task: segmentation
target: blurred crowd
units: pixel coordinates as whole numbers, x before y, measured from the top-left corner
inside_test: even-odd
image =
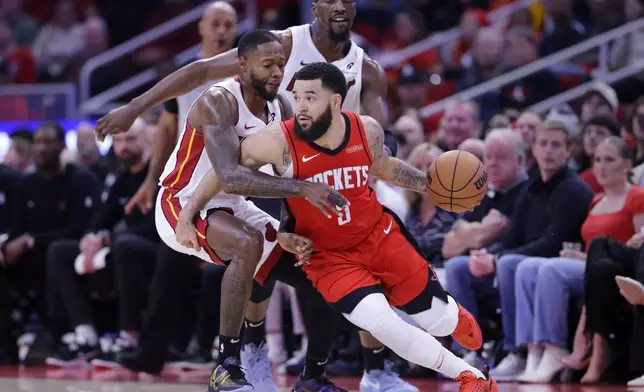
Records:
[[[607,381],[644,385],[644,119],[644,99],[640,75],[612,86],[598,82],[579,100],[538,113],[525,108],[592,78],[599,59],[594,51],[471,100],[452,100],[442,114],[422,119],[417,109],[643,16],[644,6],[640,0],[548,0],[516,13],[502,26],[492,26],[487,14],[512,0],[361,0],[354,29],[355,39],[375,56],[401,49],[460,23],[461,38],[446,50],[430,49],[388,70],[391,129],[398,142],[397,157],[425,171],[442,152],[457,149],[471,152],[484,162],[490,186],[482,204],[461,216],[441,210],[426,196],[407,193],[377,180],[372,184],[380,200],[402,218],[449,292],[479,319],[486,342],[482,351],[469,352],[451,342],[443,342],[474,366],[490,363],[495,380],[546,383],[561,377],[588,383]],[[158,119],[152,114],[136,121],[127,133],[113,137],[108,153],[102,155],[90,124],[79,125],[75,145],[66,145],[64,130],[55,121],[14,131],[0,171],[0,362],[74,366],[90,358],[95,366],[117,366],[116,353],[133,352],[142,344],[156,347],[168,368],[211,371],[216,356],[222,267],[170,251],[159,239],[154,226],[154,211],[143,211],[128,202],[146,179]],[[138,1],[130,16],[150,23],[115,23],[121,2],[59,0],[49,10],[27,11],[30,1],[2,0],[0,18],[1,82],[26,83],[75,80],[84,61],[165,18],[158,0]],[[269,357],[284,372],[297,375],[303,366],[307,339],[300,312],[303,301],[292,288],[278,284],[273,293],[266,323]],[[327,370],[331,375],[360,375],[363,370],[359,339],[348,325],[338,337]],[[299,6],[294,0],[267,0],[258,3],[261,27],[282,28],[298,24]],[[615,69],[642,59],[644,50],[639,31],[610,44],[608,68]],[[123,64],[105,69],[104,81],[93,85],[97,92],[116,81],[131,69]],[[430,376],[430,372],[390,355],[391,362],[405,377]],[[136,58],[140,67],[168,54],[150,47]],[[201,1],[178,1],[169,7],[192,7]],[[209,33],[193,28],[195,43]]]

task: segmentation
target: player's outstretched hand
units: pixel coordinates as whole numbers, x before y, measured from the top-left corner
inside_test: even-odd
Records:
[[[285,250],[296,255],[298,262],[294,265],[300,266],[308,262],[313,250],[313,240],[291,233],[287,233],[279,232],[277,239],[281,247]]]
[[[98,120],[95,130],[96,136],[98,140],[103,141],[107,135],[118,134],[126,132],[129,130],[139,114],[132,106],[131,104],[128,104],[112,110],[109,113]]]
[[[189,216],[189,213],[183,213],[187,210],[182,210],[179,215],[177,223],[175,230],[175,235],[178,243],[184,247],[194,249],[198,252],[202,249],[198,241],[197,232],[193,222],[193,216]]]
[[[314,183],[307,183],[303,190],[303,195],[307,201],[319,209],[326,216],[330,219],[334,214],[338,216],[342,214],[342,211],[350,205],[349,201],[340,193],[324,183]]]

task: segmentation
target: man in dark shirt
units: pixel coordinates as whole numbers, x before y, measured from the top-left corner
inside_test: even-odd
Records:
[[[24,177],[22,173],[10,167],[0,164],[0,245],[6,241],[11,221],[13,217],[12,209],[16,208],[19,202],[18,195],[22,181]]]
[[[158,241],[153,212],[143,213],[137,209],[126,215],[123,208],[145,179],[148,171],[149,155],[146,151],[145,123],[138,118],[129,131],[113,138],[114,153],[126,169],[111,187],[107,199],[87,233],[81,240],[64,240],[54,243],[48,252],[47,263],[53,289],[61,295],[68,316],[74,329],[76,343],[74,349],[63,349],[57,356],[48,358],[47,363],[52,366],[68,366],[73,363],[85,362],[99,355],[98,334],[94,325],[90,299],[83,285],[84,279],[93,297],[104,298],[114,297],[114,290],[118,293],[121,338],[123,349],[136,346],[136,335],[140,327],[141,315],[147,301],[147,285],[155,267]]]
[[[493,297],[497,303],[498,294],[493,288],[493,276],[478,278],[473,277],[468,268],[468,251],[483,248],[501,240],[508,227],[509,218],[513,213],[518,194],[528,178],[525,166],[525,149],[522,138],[517,132],[510,130],[494,130],[486,136],[484,150],[484,160],[488,177],[488,191],[481,204],[472,211],[466,213],[456,222],[451,230],[445,237],[442,252],[445,259],[446,287],[454,297],[478,318],[480,314],[478,307],[480,298]],[[460,346],[454,344],[455,350],[463,350]]]
[[[510,354],[492,371],[502,380],[514,380],[525,367],[525,358],[515,348],[515,273],[519,264],[528,257],[556,257],[561,249],[563,242],[581,242],[580,228],[587,215],[588,208],[593,197],[592,189],[575,172],[566,166],[569,158],[570,136],[565,124],[557,122],[546,122],[538,128],[533,146],[533,152],[537,162],[539,175],[532,176],[521,190],[518,196],[507,233],[501,242],[490,245],[486,249],[472,250],[469,257],[469,270],[472,277],[463,281],[481,280],[496,273],[501,302],[504,337],[504,349]],[[464,292],[473,288],[461,287]],[[492,279],[488,278],[488,284],[492,284]]]

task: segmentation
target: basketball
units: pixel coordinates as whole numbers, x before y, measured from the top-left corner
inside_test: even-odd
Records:
[[[442,154],[434,161],[427,172],[428,194],[430,198],[438,207],[451,212],[459,213],[470,210],[477,206],[483,198],[487,189],[487,174],[481,161],[474,155],[466,151],[454,150]]]

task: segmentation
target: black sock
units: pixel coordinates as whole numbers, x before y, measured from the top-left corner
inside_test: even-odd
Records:
[[[244,331],[243,335],[244,345],[253,343],[257,348],[264,343],[266,335],[265,328],[265,319],[258,322],[252,322],[246,319],[245,318],[244,325]]]
[[[384,345],[378,349],[367,348],[363,346],[362,348],[364,359],[365,369],[368,373],[373,370],[384,370],[385,366],[385,362],[387,355],[387,351]]]
[[[228,337],[220,335],[219,338],[219,362],[222,363],[227,359],[231,357],[235,357],[239,360],[239,354],[241,345],[239,337]]]
[[[325,366],[329,360],[327,358],[321,359],[315,359],[307,356],[305,362],[305,366],[302,372],[303,379],[310,379],[317,378],[323,375],[325,371]]]

